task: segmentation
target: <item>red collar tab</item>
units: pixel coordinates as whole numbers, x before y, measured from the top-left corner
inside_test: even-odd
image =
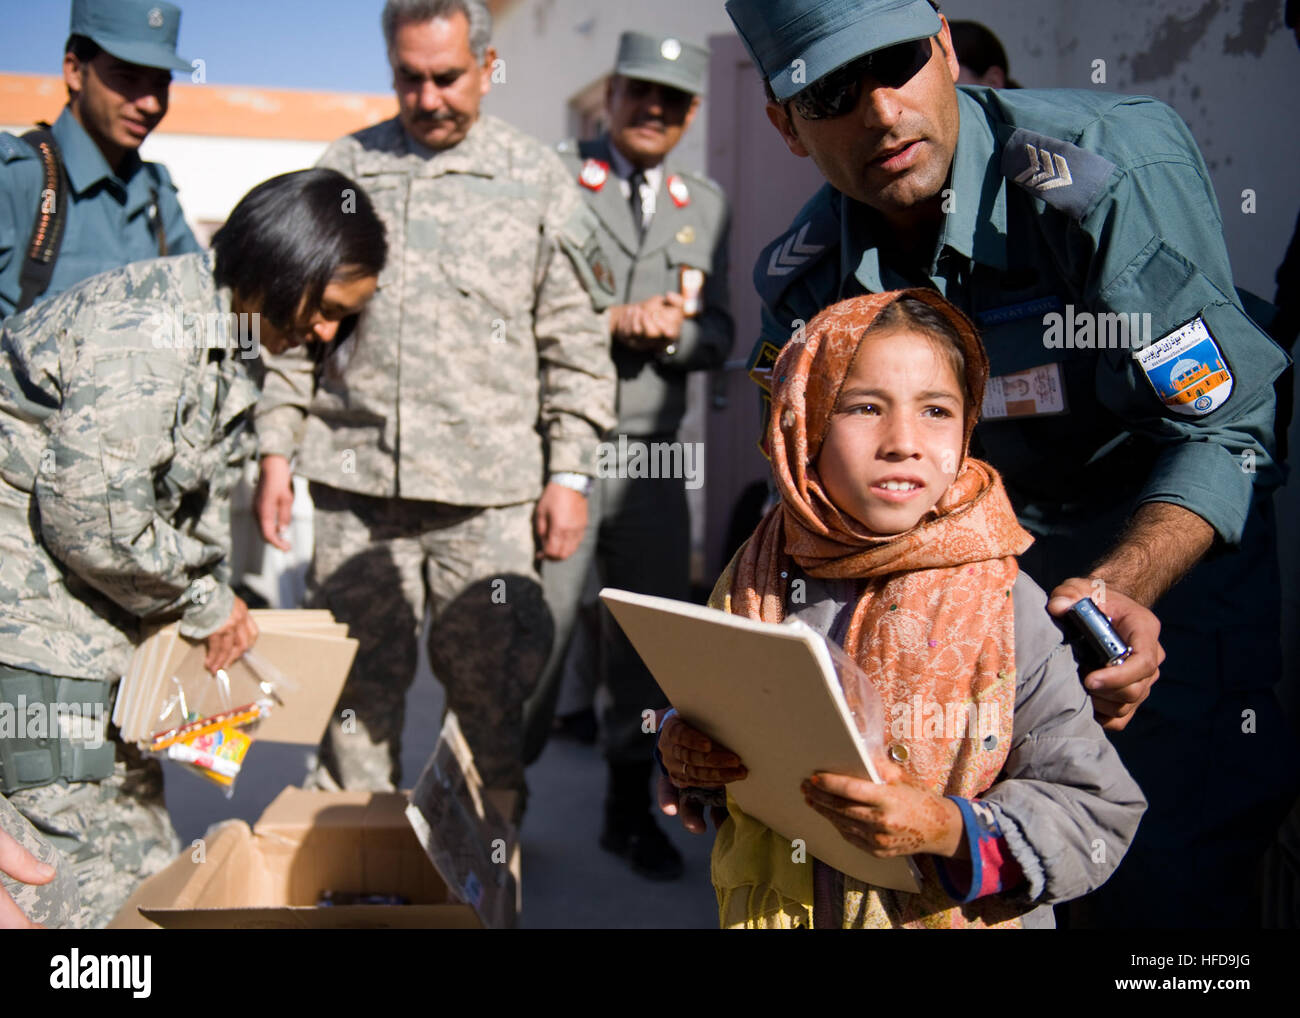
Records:
[[[583,164],[578,180],[581,185],[595,192],[599,192],[603,187],[608,179],[610,171],[609,164],[589,157]]]
[[[681,208],[689,204],[690,200],[689,191],[686,184],[679,175],[673,174],[666,180],[666,188],[675,206]]]

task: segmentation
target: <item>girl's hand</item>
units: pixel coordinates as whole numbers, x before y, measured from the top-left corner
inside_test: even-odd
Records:
[[[894,764],[887,762],[877,765],[885,784],[840,774],[818,772],[800,786],[809,805],[832,822],[845,840],[874,856],[884,858],[923,853],[951,858],[966,850],[961,813],[956,804],[949,799],[908,783],[903,771]]]
[[[745,778],[748,772],[737,755],[687,724],[675,713],[659,729],[658,746],[663,762],[673,784],[680,788],[691,787],[715,787]]]

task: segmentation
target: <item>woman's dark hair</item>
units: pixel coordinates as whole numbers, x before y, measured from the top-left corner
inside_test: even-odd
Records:
[[[310,310],[318,306],[331,280],[380,274],[387,257],[385,229],[363,189],[338,171],[316,168],[278,175],[259,184],[244,196],[212,239],[217,285],[228,286],[243,300],[259,303],[261,314],[278,327],[292,327],[302,306]]]

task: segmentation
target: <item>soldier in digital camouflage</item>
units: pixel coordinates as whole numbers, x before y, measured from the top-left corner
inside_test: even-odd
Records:
[[[110,920],[137,883],[167,863],[178,848],[163,798],[161,766],[120,741],[107,722],[115,686],[145,625],[179,619],[181,635],[206,644],[205,665],[214,672],[236,660],[256,640],[256,627],[229,585],[229,495],[255,445],[248,423],[264,375],[259,354],[332,338],[342,321],[356,315],[374,292],[386,253],[383,228],[364,196],[356,196],[350,214],[341,210],[353,182],[333,171],[313,170],[275,177],[250,191],[213,239],[214,252],[150,260],[100,274],[7,320],[0,336],[0,443],[6,452],[0,462],[0,793],[54,847],[59,870],[74,877],[82,900],[70,924],[96,928]],[[21,841],[28,829],[4,827]]]
[[[522,706],[550,649],[553,627],[540,589],[535,556],[561,560],[575,551],[586,521],[585,485],[593,472],[598,436],[612,424],[615,383],[607,329],[592,300],[612,286],[608,265],[575,184],[553,150],[478,109],[498,64],[489,43],[490,14],[477,0],[389,1],[382,16],[400,115],[333,143],[320,162],[353,176],[370,196],[389,230],[394,253],[377,295],[333,369],[315,376],[302,356],[276,359],[257,413],[261,474],[256,505],[264,538],[280,547],[292,500],[290,458],[312,485],[315,543],[308,596],[348,625],[362,644],[309,782],[320,787],[391,789],[398,785],[405,697],[417,665],[417,642],[427,609],[432,612],[428,657],[468,740],[486,785],[506,802],[523,789]]]

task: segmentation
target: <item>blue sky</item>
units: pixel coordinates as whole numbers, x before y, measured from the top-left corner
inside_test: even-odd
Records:
[[[185,59],[204,59],[208,84],[248,84],[288,88],[386,93],[391,87],[379,22],[384,0],[178,0],[182,13],[178,50]],[[0,71],[58,74],[69,24],[70,0],[0,0]],[[187,80],[179,72],[175,81]]]

